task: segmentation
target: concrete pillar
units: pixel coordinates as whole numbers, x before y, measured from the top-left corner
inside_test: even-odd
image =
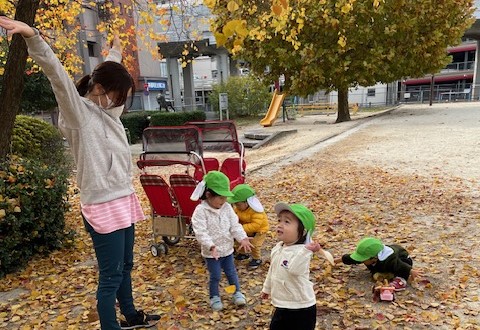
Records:
[[[167,66],[168,78],[170,96],[174,102],[174,107],[176,111],[180,111],[183,106],[181,96],[180,76],[178,66],[178,59],[170,57],[166,59]]]
[[[479,59],[480,53],[480,49],[479,51],[480,45],[480,41],[478,40],[477,39],[477,44],[475,56],[474,73],[473,80],[471,88],[471,99],[474,100],[478,100],[480,96],[480,67],[478,61],[479,63],[480,57]]]
[[[221,83],[225,82],[226,80],[229,76],[229,58],[227,53],[222,53],[217,55],[217,68],[220,79],[219,79]]]
[[[238,62],[239,61],[230,59],[229,64],[229,69],[230,75],[234,76],[238,76],[240,73],[238,69]]]
[[[187,111],[191,111],[195,109],[195,92],[193,72],[193,67],[192,62],[190,62],[182,69],[184,86],[184,94],[183,92],[185,109]]]

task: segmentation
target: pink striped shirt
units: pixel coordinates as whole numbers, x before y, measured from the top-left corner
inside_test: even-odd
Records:
[[[117,230],[130,227],[132,224],[145,219],[145,217],[138,198],[134,192],[130,195],[107,202],[95,204],[81,204],[81,210],[83,215],[96,232],[102,234],[106,234],[111,233]]]

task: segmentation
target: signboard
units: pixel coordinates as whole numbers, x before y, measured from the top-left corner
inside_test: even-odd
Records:
[[[149,81],[147,82],[149,91],[156,91],[165,90],[167,87],[167,82],[165,81]]]
[[[229,118],[228,107],[228,94],[226,93],[219,93],[219,104],[220,120],[223,120],[223,112],[225,109],[226,113],[226,117],[228,121]]]

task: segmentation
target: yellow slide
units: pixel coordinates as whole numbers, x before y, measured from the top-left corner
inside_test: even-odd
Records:
[[[283,101],[285,97],[285,93],[281,94],[277,93],[277,90],[275,89],[269,108],[265,116],[260,122],[261,126],[268,127],[272,126],[278,115],[280,109],[283,103]]]

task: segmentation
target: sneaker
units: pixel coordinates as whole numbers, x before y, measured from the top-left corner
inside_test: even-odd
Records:
[[[219,311],[223,309],[223,305],[219,296],[213,296],[210,300],[210,304],[211,308],[215,311]]]
[[[237,260],[245,260],[250,258],[251,257],[247,254],[239,254],[234,258]]]
[[[160,319],[160,315],[154,315],[146,314],[141,310],[137,310],[137,314],[134,318],[129,321],[123,320],[120,321],[120,325],[121,329],[131,329],[146,328],[150,328],[156,325]]]
[[[389,285],[394,287],[395,289],[395,291],[402,291],[406,289],[407,285],[407,284],[406,280],[400,277],[395,277],[389,284]]]
[[[248,266],[247,264],[248,269],[252,270],[257,268],[262,264],[262,260],[258,259],[252,259],[248,264]]]
[[[246,305],[246,299],[244,295],[239,291],[238,291],[233,294],[233,300],[234,304],[238,306],[242,306]]]

